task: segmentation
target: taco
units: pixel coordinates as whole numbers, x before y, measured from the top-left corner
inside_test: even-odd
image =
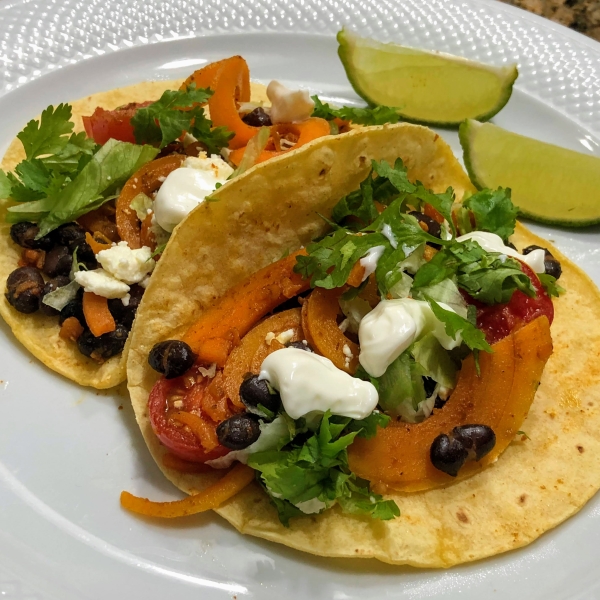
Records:
[[[373,118],[398,118],[393,111],[386,115],[376,111],[350,109],[339,119],[337,111],[302,91],[292,91],[273,81],[268,88],[250,82],[248,66],[242,57],[236,56],[210,64],[191,75],[186,81],[145,83],[96,95],[69,104],[46,108],[40,119],[31,121],[12,143],[2,162],[0,174],[0,198],[4,198],[0,225],[1,275],[7,283],[6,293],[0,304],[0,313],[21,342],[47,366],[81,384],[101,388],[112,387],[125,379],[126,340],[146,283],[173,229],[194,206],[229,178],[241,174],[252,165],[282,155],[319,137],[348,130],[353,122],[364,123]],[[186,193],[179,193],[185,179]]]
[[[388,563],[444,568],[523,546],[578,511],[599,488],[596,464],[599,384],[594,360],[600,337],[590,325],[600,317],[600,295],[590,279],[560,253],[517,223],[508,190],[476,192],[444,141],[427,128],[404,124],[365,129],[321,140],[253,169],[216,192],[212,203],[198,206],[176,233],[161,260],[138,312],[128,359],[128,386],[136,416],[149,450],[166,477],[190,497],[173,503],[155,503],[123,493],[122,505],[142,514],[171,517],[213,508],[240,531],[314,554],[335,557],[372,557]],[[568,294],[559,298],[558,276]],[[224,477],[219,470],[232,464],[236,465]],[[409,325],[398,329],[398,313]]]

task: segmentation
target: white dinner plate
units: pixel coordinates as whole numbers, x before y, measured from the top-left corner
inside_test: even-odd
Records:
[[[124,390],[101,393],[77,387],[44,368],[16,342],[4,323],[0,340],[0,598],[14,600],[203,599],[318,599],[465,598],[587,598],[600,596],[600,498],[594,498],[579,514],[524,549],[448,570],[422,570],[388,566],[372,560],[333,560],[311,556],[253,538],[241,536],[214,513],[167,523],[138,518],[120,509],[118,499],[122,489],[159,499],[178,497],[178,493],[162,476],[145,448]],[[518,62],[520,73],[513,96],[494,122],[509,129],[583,152],[600,155],[600,44],[553,23],[490,0],[2,0],[0,14],[0,153],[27,121],[48,105],[138,81],[182,77],[211,60],[239,53],[247,59],[254,79],[264,82],[276,78],[339,102],[358,103],[336,55],[335,33],[343,23],[362,34],[424,48],[437,49],[498,64]],[[534,226],[535,231],[552,240],[600,283],[600,227],[573,231]],[[440,131],[460,155],[456,132]]]

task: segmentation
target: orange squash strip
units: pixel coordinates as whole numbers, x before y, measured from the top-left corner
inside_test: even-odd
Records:
[[[243,121],[238,111],[238,102],[248,102],[250,98],[250,89],[249,70],[246,61],[240,56],[235,56],[223,61],[221,66],[214,80],[214,93],[208,101],[211,119],[214,127],[225,126],[236,135],[229,141],[229,148],[234,149],[245,147],[250,139],[256,135],[260,128],[250,126]]]
[[[209,423],[196,414],[184,411],[179,411],[170,415],[171,418],[189,427],[191,431],[200,442],[205,451],[209,452],[218,446],[219,442],[216,434],[215,425]]]
[[[152,228],[153,213],[149,213],[146,217],[141,223],[140,240],[141,245],[149,247],[153,251],[157,248],[156,238]]]
[[[365,272],[365,267],[361,264],[359,259],[354,265],[351,270],[346,282],[349,286],[354,287],[358,287],[362,282],[364,278]]]
[[[337,318],[341,311],[339,304],[339,299],[344,289],[339,288],[328,290],[321,288],[315,288],[305,302],[302,309],[302,328],[307,340],[317,352],[330,359],[336,367],[353,375],[358,366],[359,346],[345,336],[338,326]],[[344,353],[344,348],[348,354]]]
[[[306,254],[306,250],[301,250],[260,270],[250,277],[231,289],[211,307],[204,311],[200,317],[185,334],[183,339],[198,356],[199,362],[207,364],[216,363],[218,367],[223,367],[229,353],[234,345],[231,336],[233,330],[241,338],[263,317],[284,301],[309,288],[309,282],[293,271],[297,255]]]
[[[148,499],[137,497],[125,491],[121,493],[120,501],[122,507],[133,512],[147,516],[165,518],[175,518],[194,514],[217,508],[226,501],[237,494],[254,480],[254,470],[246,465],[238,464],[219,481],[198,493],[182,500],[170,502],[153,502]]]
[[[130,248],[138,250],[141,246],[141,225],[136,213],[130,206],[134,198],[140,193],[150,195],[158,189],[167,175],[180,166],[186,157],[182,155],[174,154],[151,161],[140,168],[124,185],[117,201],[115,218],[118,232],[121,239],[127,242]]]
[[[215,89],[215,85],[214,80],[222,67],[232,59],[229,58],[211,63],[202,68],[197,70],[188,77],[180,87],[180,90],[186,90],[191,84],[195,84],[196,89],[205,88]],[[250,82],[248,76],[247,85],[247,91],[244,87],[241,95],[246,95],[250,98]]]
[[[68,340],[75,342],[83,332],[84,328],[76,317],[68,317],[63,323],[59,332],[59,336],[63,339]]]
[[[98,241],[88,232],[86,232],[86,241],[90,246],[95,254],[98,254],[98,252],[111,248],[112,244],[108,239],[106,244]]]
[[[298,140],[294,146],[288,150],[266,149],[262,151],[257,160],[256,164],[260,163],[300,147],[316,139],[330,134],[330,128],[329,124],[326,120],[316,117],[312,117],[305,121],[297,123],[289,123],[274,125],[271,129],[271,138],[279,138],[285,135],[290,134],[297,136]],[[237,166],[241,161],[245,151],[245,147],[235,150],[230,154],[229,159]]]
[[[84,292],[83,297],[83,310],[87,325],[94,336],[97,337],[115,330],[116,326],[114,319],[108,308],[108,299],[90,292]]]
[[[171,453],[168,453],[163,456],[162,460],[163,466],[184,473],[205,473],[214,472],[213,468],[203,463],[198,463],[187,461]]]

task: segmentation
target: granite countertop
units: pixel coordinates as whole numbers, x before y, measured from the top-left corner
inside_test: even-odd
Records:
[[[600,41],[600,0],[501,0],[504,2],[519,7],[557,22],[594,39]]]

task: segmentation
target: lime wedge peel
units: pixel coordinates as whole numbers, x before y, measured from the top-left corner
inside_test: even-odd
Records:
[[[420,50],[389,43],[380,43],[367,38],[362,38],[344,29],[336,35],[339,44],[338,53],[350,82],[356,92],[371,106],[380,105],[398,107],[398,112],[404,120],[444,127],[457,127],[465,118],[473,118],[482,121],[488,120],[500,111],[509,100],[518,72],[516,65],[496,67],[447,54]]]
[[[459,127],[459,136],[464,155],[464,162],[472,182],[479,189],[486,188],[509,187],[512,191],[512,198],[522,216],[547,224],[575,227],[582,227],[600,223],[600,157],[580,153],[510,132],[490,123],[480,123],[474,120],[467,120]]]

